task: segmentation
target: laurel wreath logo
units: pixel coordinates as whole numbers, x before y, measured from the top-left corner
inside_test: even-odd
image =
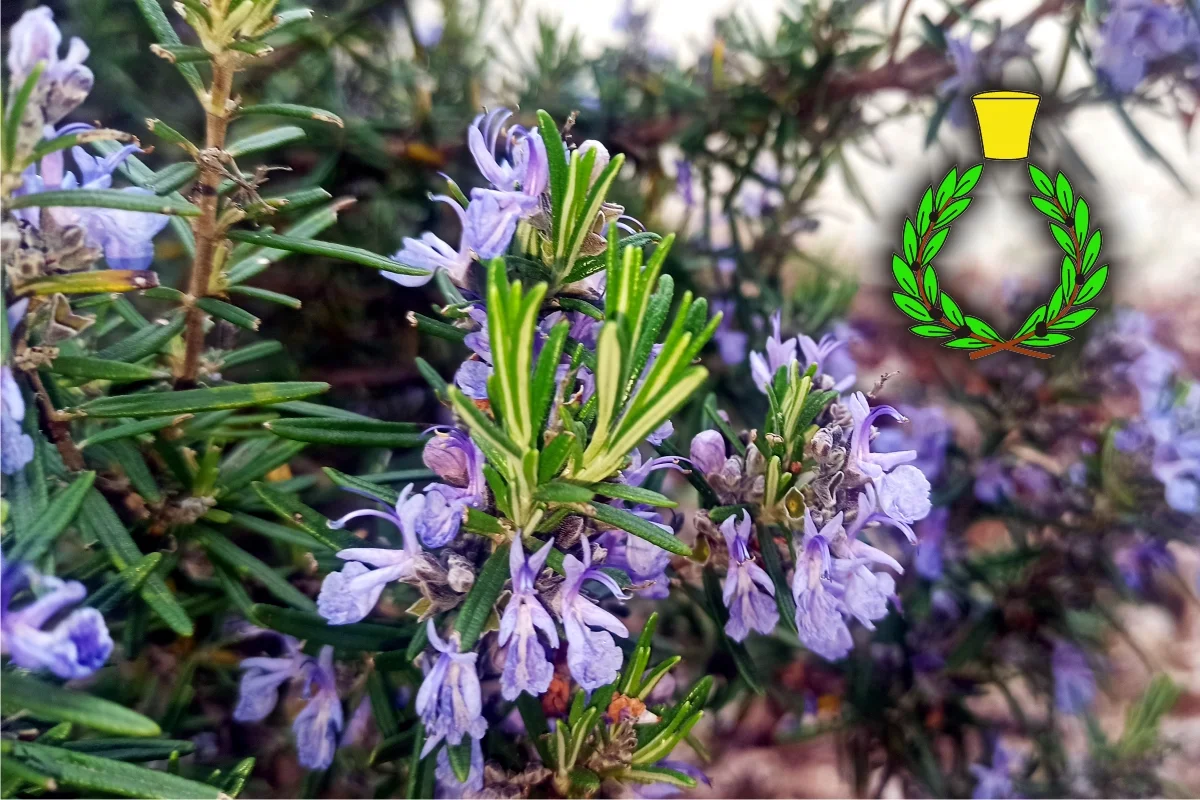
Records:
[[[973,201],[969,195],[983,174],[983,164],[974,165],[959,177],[956,167],[951,169],[934,193],[932,185],[924,193],[914,220],[905,218],[903,233],[903,255],[893,254],[892,271],[901,290],[892,294],[897,307],[918,324],[909,329],[920,337],[945,340],[943,347],[971,351],[970,359],[978,359],[1005,351],[1044,360],[1054,356],[1044,350],[1064,344],[1073,338],[1066,331],[1078,329],[1094,316],[1096,309],[1082,306],[1098,296],[1108,279],[1109,266],[1096,267],[1103,239],[1099,228],[1091,228],[1090,207],[1082,197],[1077,197],[1068,179],[1060,171],[1054,180],[1036,166],[1029,165],[1029,174],[1037,194],[1030,196],[1033,206],[1049,220],[1050,231],[1065,254],[1060,270],[1060,283],[1049,302],[1036,308],[1012,337],[1006,339],[981,318],[965,315],[952,297],[941,289],[933,261],[946,243],[951,223],[962,215]]]

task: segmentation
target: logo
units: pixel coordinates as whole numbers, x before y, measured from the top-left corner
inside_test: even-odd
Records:
[[[1049,301],[1035,309],[1015,333],[1005,338],[983,319],[965,314],[955,300],[940,287],[933,261],[945,244],[953,222],[966,212],[972,201],[970,194],[983,175],[984,164],[978,164],[961,173],[953,167],[937,187],[930,186],[923,195],[914,218],[905,218],[901,254],[893,254],[892,271],[900,290],[892,293],[895,305],[916,324],[909,329],[918,336],[941,340],[944,347],[969,351],[972,360],[1004,351],[1045,360],[1054,356],[1050,349],[1071,341],[1071,332],[1083,326],[1097,311],[1085,306],[1100,294],[1108,278],[1109,266],[1097,266],[1103,241],[1100,229],[1092,224],[1090,206],[1061,171],[1053,178],[1030,162],[1027,169],[1035,192],[1029,197],[1034,208],[1049,221],[1049,230],[1063,252],[1059,284]],[[973,101],[980,129],[985,160],[1026,160],[1033,123],[1039,102],[1038,95],[1012,91],[993,91],[974,95]]]

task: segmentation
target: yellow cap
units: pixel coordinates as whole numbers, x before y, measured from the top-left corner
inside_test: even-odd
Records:
[[[978,119],[985,158],[1000,160],[1018,160],[1027,158],[1034,119],[1039,103],[1039,96],[1030,93],[1014,91],[991,91],[973,95],[973,102]]]

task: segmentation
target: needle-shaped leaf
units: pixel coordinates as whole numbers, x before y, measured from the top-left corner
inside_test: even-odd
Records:
[[[86,403],[78,409],[90,417],[139,417],[266,405],[312,396],[328,390],[330,384],[318,382],[281,382],[222,386],[212,388],[104,397]]]

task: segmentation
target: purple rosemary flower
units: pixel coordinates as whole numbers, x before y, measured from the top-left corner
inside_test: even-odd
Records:
[[[681,472],[685,471],[683,464],[688,463],[686,459],[672,456],[663,456],[644,461],[640,450],[634,450],[630,455],[630,463],[619,472],[619,481],[632,486],[642,486],[651,472],[663,469],[670,469]]]
[[[516,125],[508,133],[507,142],[510,160],[497,160],[496,145],[505,123],[513,113],[506,108],[498,108],[490,112],[477,116],[468,131],[468,148],[480,171],[496,190],[507,193],[520,193],[530,198],[537,198],[547,189],[549,182],[549,169],[545,145],[536,127],[528,131]],[[524,204],[525,212],[532,210],[537,204]]]
[[[1070,643],[1058,639],[1054,644],[1051,662],[1054,680],[1054,692],[1056,708],[1063,713],[1075,715],[1084,713],[1091,705],[1096,692],[1096,683],[1095,676],[1082,650]]]
[[[639,595],[651,599],[663,599],[669,595],[669,580],[665,572],[670,562],[670,553],[660,547],[639,537],[616,530],[605,532],[600,541],[607,553],[606,565],[624,570],[632,581],[639,586],[635,590]],[[674,534],[672,527],[664,522],[660,513],[654,509],[646,506],[637,506],[630,512],[658,526],[668,534]],[[614,505],[619,505],[621,501],[614,501]]]
[[[913,465],[903,464],[892,469],[874,482],[874,486],[877,490],[873,499],[877,505],[875,511],[904,532],[911,542],[916,543],[916,538],[909,526],[913,523],[926,517],[931,509],[930,495],[931,489],[930,483],[923,473]]]
[[[996,504],[1015,494],[1016,487],[1005,464],[998,458],[988,458],[980,462],[976,467],[975,474],[974,492],[977,499],[983,503]]]
[[[538,628],[544,633],[551,649],[558,649],[559,639],[554,622],[537,596],[535,589],[535,582],[553,546],[550,540],[526,560],[520,535],[515,535],[512,540],[509,562],[512,585],[512,595],[501,619],[497,644],[505,648],[505,663],[501,677],[502,695],[506,700],[514,700],[524,691],[536,698],[547,690],[553,677],[553,667],[537,634]]]
[[[725,539],[729,554],[729,568],[723,584],[723,600],[729,611],[729,618],[725,626],[726,632],[734,641],[742,642],[752,629],[767,636],[773,631],[779,620],[778,609],[774,598],[775,590],[774,584],[764,570],[754,563],[750,554],[748,544],[753,525],[749,514],[743,511],[740,520],[732,516],[723,522],[720,529]]]
[[[1100,74],[1114,91],[1125,94],[1133,92],[1153,68],[1170,59],[1179,58],[1185,62],[1200,63],[1200,29],[1195,18],[1185,4],[1179,6],[1142,0],[1116,0],[1111,6],[1100,31],[1102,41],[1097,49],[1096,62]]]
[[[912,464],[924,474],[929,481],[936,482],[944,467],[946,450],[951,440],[951,428],[942,408],[938,406],[918,407],[902,407],[898,409],[909,421],[903,425],[890,425],[881,429],[871,444],[877,452],[892,452],[910,450],[917,454]]]
[[[431,232],[424,232],[419,239],[404,238],[402,249],[392,256],[393,260],[410,267],[426,270],[424,275],[405,275],[388,272],[382,273],[386,278],[406,287],[422,286],[430,281],[437,270],[445,270],[455,285],[467,286],[469,268],[475,258],[490,259],[506,251],[519,219],[537,200],[517,193],[480,189],[472,189],[470,203],[465,211],[454,199],[444,195],[435,195],[432,199],[448,204],[459,218],[462,229],[458,250]]]
[[[339,551],[336,556],[349,562],[341,571],[328,574],[324,580],[318,598],[318,612],[331,624],[346,624],[360,621],[367,616],[377,603],[386,585],[394,581],[407,581],[414,577],[414,559],[422,552],[417,537],[417,525],[414,516],[421,512],[409,501],[413,486],[409,484],[401,493],[393,510],[383,511],[372,509],[357,510],[329,523],[331,528],[340,529],[353,519],[370,516],[387,520],[400,529],[404,545],[402,549],[373,548],[350,548]]]
[[[466,782],[460,782],[450,764],[448,750],[444,748],[438,752],[435,773],[437,784],[437,797],[449,800],[457,800],[480,797],[484,786],[483,773],[484,760],[479,740],[471,739],[471,758],[468,776]]]
[[[846,402],[852,416],[854,425],[851,444],[847,457],[846,470],[848,474],[858,473],[873,480],[881,479],[884,474],[898,466],[913,461],[917,454],[913,449],[896,452],[872,452],[873,423],[882,416],[887,415],[901,422],[907,422],[906,418],[890,405],[879,405],[871,408],[863,392],[856,392],[848,397]],[[928,481],[925,481],[925,490],[928,495]],[[881,495],[885,492],[880,485]]]
[[[153,239],[170,221],[167,215],[114,209],[53,207],[47,210],[60,225],[77,225],[86,231],[88,243],[102,251],[109,267],[116,269],[146,269],[154,257]],[[63,151],[47,154],[40,163],[30,165],[22,175],[22,187],[13,194],[17,196],[50,191],[84,189],[111,189],[113,172],[134,152],[141,152],[136,145],[127,145],[111,155],[97,159],[78,147],[70,148],[79,175],[65,169]],[[71,124],[56,130],[46,127],[47,138],[89,130],[91,126],[84,124]],[[23,209],[15,212],[17,217],[36,227],[40,222],[39,209]],[[137,187],[126,187],[122,191],[132,194],[151,195],[149,190]]]
[[[600,608],[582,593],[583,584],[588,580],[593,580],[605,586],[618,598],[629,599],[611,577],[592,565],[591,547],[584,534],[581,539],[583,561],[570,554],[564,557],[563,566],[566,579],[562,589],[562,617],[568,645],[568,666],[573,677],[584,690],[590,692],[615,680],[622,663],[622,652],[613,639],[613,634],[626,638],[629,634],[624,624],[612,614]]]
[[[324,646],[316,659],[301,653],[299,643],[292,637],[284,636],[284,655],[277,657],[255,657],[244,659],[239,666],[243,673],[239,686],[239,699],[233,715],[238,722],[256,722],[265,719],[277,704],[280,687],[289,680],[299,680],[302,686],[302,696],[307,702],[292,724],[300,763],[309,769],[324,770],[331,765],[344,722],[343,711],[338,695],[333,662],[333,646]]]
[[[793,579],[792,590],[796,608],[796,622],[801,642],[813,652],[831,661],[843,658],[853,648],[853,641],[843,615],[847,610],[832,580],[831,538],[845,534],[842,525],[842,514],[838,514],[818,531],[812,519],[810,510],[805,509],[804,539],[797,549],[797,562]]]
[[[448,643],[440,638],[433,620],[428,620],[427,627],[429,641],[439,654],[433,665],[428,669],[417,696],[415,707],[425,726],[426,738],[420,757],[426,757],[444,738],[449,745],[459,745],[466,736],[477,740],[483,738],[488,724],[482,715],[482,697],[476,666],[478,654],[474,652],[459,653],[456,635]]]
[[[1033,51],[1025,41],[1029,26],[1018,26],[1003,30],[989,47],[977,51],[972,47],[969,35],[961,38],[947,37],[947,50],[954,67],[955,74],[940,85],[940,92],[952,100],[946,116],[955,127],[962,128],[969,126],[972,120],[971,96],[1001,75],[1006,62],[1013,58],[1028,56]]]
[[[13,475],[20,471],[34,458],[34,442],[30,435],[24,433],[21,424],[24,419],[26,411],[24,400],[21,390],[9,365],[0,365],[0,472],[6,475]]]
[[[856,365],[850,357],[844,355],[847,342],[838,338],[832,334],[826,334],[818,342],[806,335],[799,335],[797,339],[803,359],[801,366],[802,372],[812,365],[816,366],[816,376],[828,376],[828,386],[822,387],[841,393],[854,386],[857,380]],[[835,364],[838,368],[837,375],[832,368]],[[838,355],[845,356],[840,360],[836,360]]]
[[[998,741],[994,747],[990,765],[974,764],[969,767],[977,782],[972,796],[977,800],[1005,800],[1019,797],[1013,787],[1012,772],[1019,768],[1019,759],[1014,762],[1013,755]]]
[[[781,336],[781,313],[776,310],[771,319],[773,331],[772,336],[767,339],[765,347],[765,355],[756,351],[750,352],[751,373],[756,386],[765,393],[767,387],[773,380],[778,370],[796,360],[798,343],[795,337],[783,340]]]
[[[11,29],[7,57],[7,62],[10,72],[10,94],[15,95],[39,62],[46,64],[30,100],[40,107],[43,124],[53,125],[79,106],[91,90],[94,81],[92,72],[83,63],[89,55],[89,49],[81,39],[72,36],[66,57],[59,57],[62,35],[53,18],[53,12],[46,6],[40,6],[24,13]]]
[[[489,397],[487,383],[494,371],[491,352],[486,310],[479,306],[472,306],[466,314],[479,328],[466,334],[464,342],[478,358],[465,360],[456,372],[455,383],[468,398],[475,400],[485,400]]]
[[[318,659],[309,663],[302,693],[307,702],[292,724],[300,763],[309,769],[326,770],[332,762],[344,721],[342,705],[337,693],[336,678],[333,667],[333,647],[326,645],[321,649]]]
[[[26,565],[4,562],[0,556],[0,653],[10,656],[12,665],[29,670],[46,670],[63,679],[76,679],[89,676],[105,664],[112,650],[113,643],[102,615],[95,608],[77,608],[48,629],[47,623],[66,609],[83,601],[88,593],[82,583],[42,575]],[[34,599],[18,611],[10,608],[13,597],[25,587],[32,591]]]
[[[423,462],[446,483],[454,487],[467,490],[476,497],[483,498],[486,492],[486,484],[483,473],[484,455],[466,433],[456,428],[437,427],[432,429],[435,435],[427,441],[423,451]]]

